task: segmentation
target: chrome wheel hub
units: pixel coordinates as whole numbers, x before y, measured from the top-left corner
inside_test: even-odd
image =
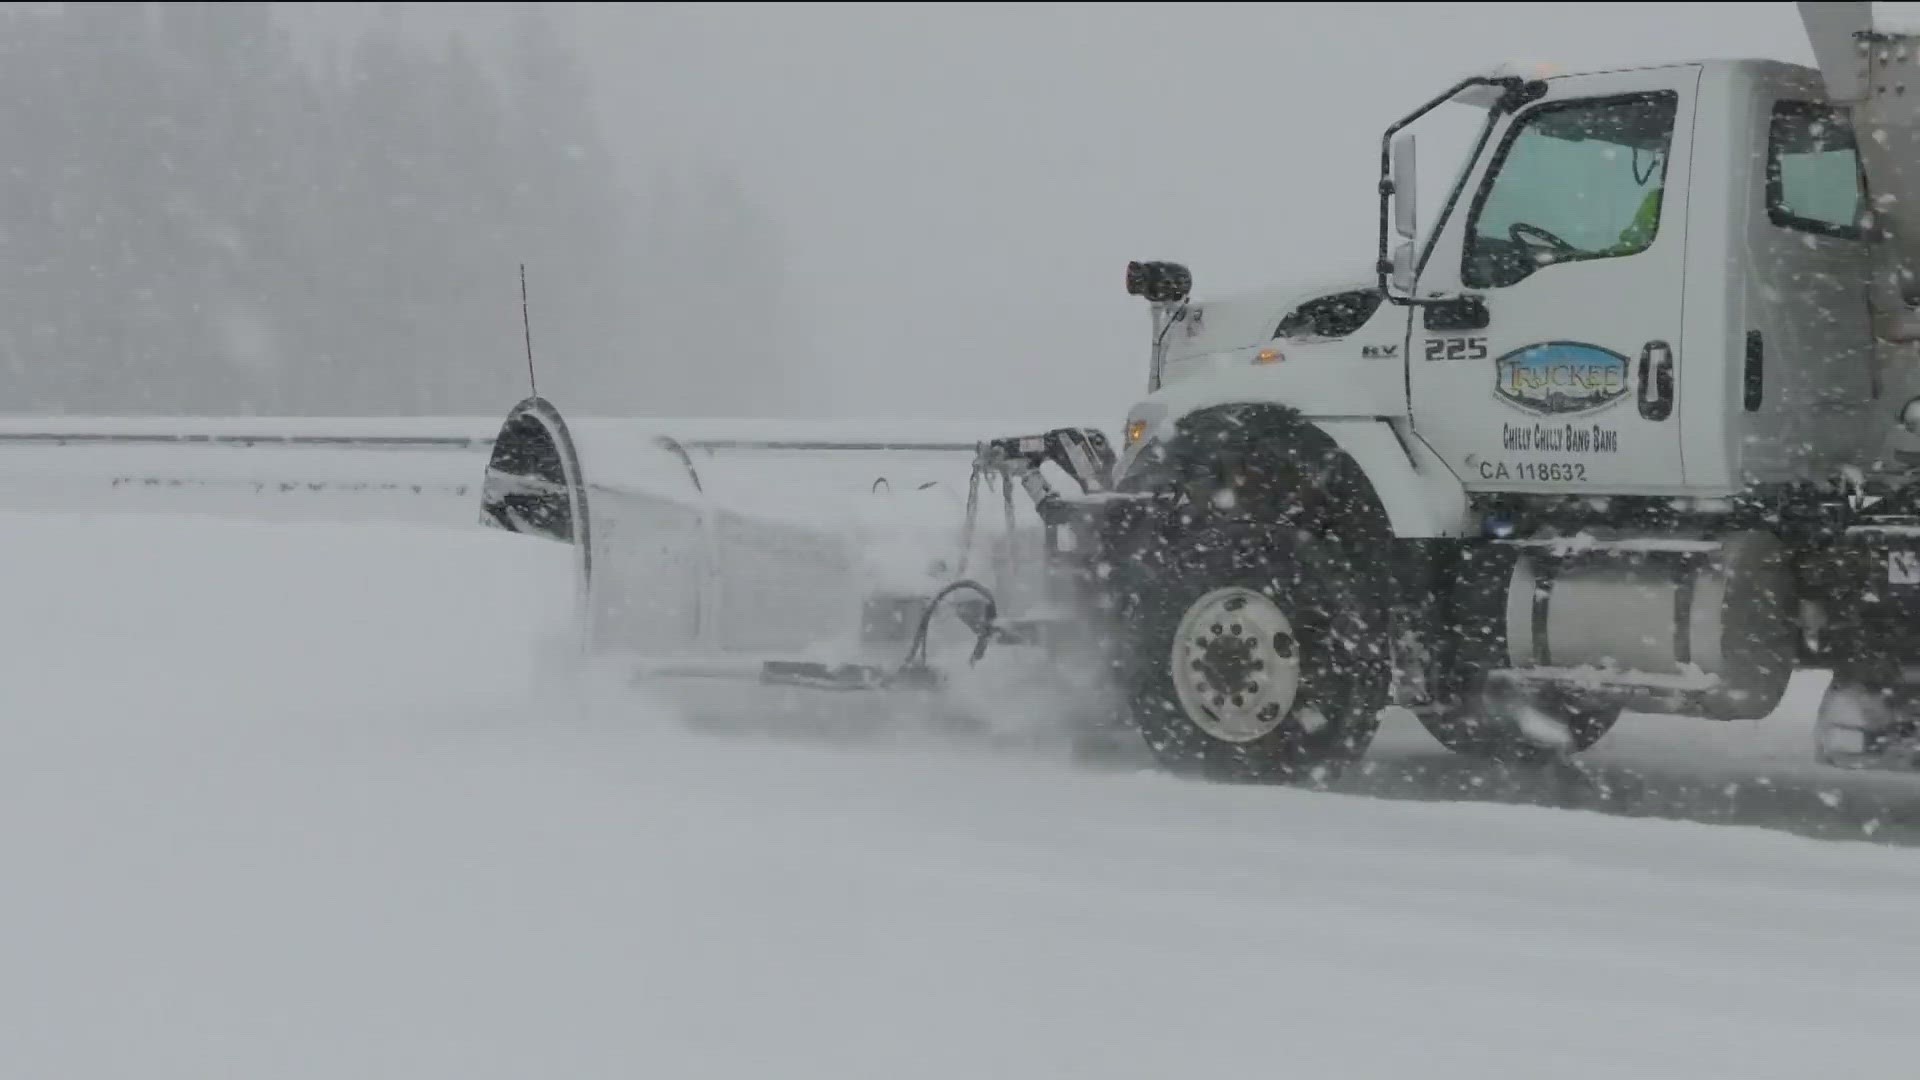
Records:
[[[1246,588],[1233,587],[1212,591],[1198,599],[1186,613],[1175,633],[1170,661],[1172,678],[1183,712],[1208,735],[1226,742],[1245,743],[1264,737],[1277,728],[1293,708],[1299,685],[1299,650],[1290,621],[1271,599]]]

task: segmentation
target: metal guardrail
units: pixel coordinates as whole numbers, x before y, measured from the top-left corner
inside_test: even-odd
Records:
[[[24,432],[0,432],[0,444],[35,444],[56,445],[79,444],[123,445],[146,444],[169,445],[304,446],[404,448],[409,447],[471,449],[490,447],[495,440],[492,436],[318,435],[167,433],[81,433],[28,431]]]
[[[973,451],[977,444],[969,442],[867,441],[757,440],[752,439],[709,438],[674,440],[686,449],[710,450],[731,449],[758,450],[859,451],[885,451],[898,452],[921,451]]]

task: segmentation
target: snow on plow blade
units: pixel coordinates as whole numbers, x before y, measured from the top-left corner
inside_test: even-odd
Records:
[[[723,680],[826,691],[943,689],[949,672],[972,667],[989,644],[1026,644],[1023,627],[1050,617],[1071,627],[1074,595],[1048,559],[1049,529],[1009,477],[975,469],[982,440],[1018,433],[1029,424],[742,421],[566,418],[546,399],[528,398],[511,410],[494,442],[482,492],[482,524],[572,545],[582,646],[590,657],[617,657],[641,683]]]

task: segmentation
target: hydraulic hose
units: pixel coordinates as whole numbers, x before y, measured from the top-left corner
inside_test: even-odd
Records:
[[[935,594],[920,617],[915,634],[905,659],[891,681],[903,681],[929,672],[926,660],[927,641],[931,623],[942,601],[958,591],[971,591],[980,596],[985,604],[985,614],[975,629],[976,641],[969,664],[976,664],[984,655],[993,634],[997,611],[996,602],[990,590],[976,581],[969,579],[961,579],[948,584]]]

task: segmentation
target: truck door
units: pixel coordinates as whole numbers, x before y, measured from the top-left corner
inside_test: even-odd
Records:
[[[1682,299],[1691,140],[1699,67],[1689,66],[1554,79],[1546,95],[1508,120],[1464,179],[1422,270],[1418,293],[1478,296],[1485,306],[1453,305],[1415,309],[1407,378],[1415,429],[1472,489],[1541,492],[1659,493],[1681,489],[1684,479],[1677,394],[1681,386]]]

